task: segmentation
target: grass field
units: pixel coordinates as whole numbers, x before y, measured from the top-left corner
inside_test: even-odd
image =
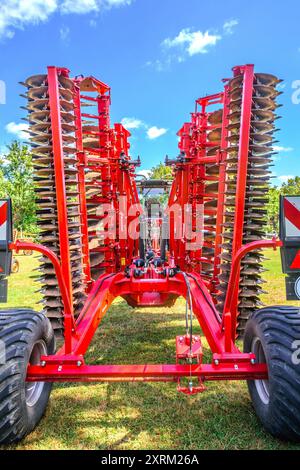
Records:
[[[15,448],[20,449],[179,449],[300,449],[300,446],[280,442],[264,432],[251,407],[246,384],[242,382],[217,383],[211,382],[205,394],[188,397],[177,393],[175,384],[143,383],[128,383],[77,385],[69,384],[54,386],[47,412],[37,429]],[[132,309],[122,301],[116,301],[107,314],[90,348],[88,360],[97,363],[149,363],[174,361],[175,336],[183,332],[184,322],[184,302],[178,301],[174,308]],[[10,276],[9,307],[30,307],[38,309],[39,294],[35,292],[39,286],[33,281],[36,273],[31,270],[37,266],[37,258],[20,256],[20,273]],[[265,252],[269,260],[265,263],[269,271],[265,276],[269,293],[261,298],[267,304],[286,304],[284,278],[281,274],[279,254],[270,250]],[[209,357],[207,345],[204,341],[206,361]]]

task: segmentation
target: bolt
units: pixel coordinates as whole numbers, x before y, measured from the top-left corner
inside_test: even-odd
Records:
[[[220,360],[216,359],[215,358],[214,363],[216,366],[219,365],[219,361]]]
[[[78,360],[80,361],[77,361],[77,365],[79,368],[82,364],[82,361]]]
[[[251,361],[250,361],[253,366],[255,363],[255,359],[253,358],[252,357]]]
[[[41,361],[41,366],[44,367],[46,366],[46,361],[42,360],[44,361]]]
[[[235,371],[236,370],[238,369],[238,365],[236,363],[234,366]]]
[[[62,370],[62,366],[61,364],[58,368],[58,372],[61,372]]]

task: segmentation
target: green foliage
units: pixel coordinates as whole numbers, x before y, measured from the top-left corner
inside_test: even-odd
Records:
[[[167,166],[166,167],[163,163],[159,163],[159,164],[151,169],[150,179],[155,179],[172,180],[173,178],[172,171],[171,167]]]
[[[300,195],[300,177],[298,176],[297,176],[294,178],[289,179],[286,183],[283,183],[281,189],[281,193],[284,195]]]
[[[296,176],[295,178],[291,178],[279,188],[275,187],[270,187],[268,194],[268,202],[266,207],[267,211],[267,231],[271,233],[272,232],[278,232],[279,228],[279,203],[280,195],[300,195],[300,177]]]
[[[268,199],[268,202],[266,206],[267,214],[267,231],[268,233],[272,233],[274,232],[278,233],[279,227],[279,207],[280,189],[276,187],[270,187],[270,188],[267,195]]]
[[[171,167],[165,166],[162,162],[157,165],[151,169],[150,178],[150,179],[163,180],[173,180],[173,176]],[[158,204],[164,207],[168,204],[167,203],[169,197],[168,193],[165,193],[152,198],[151,196],[146,198],[148,204]]]
[[[9,197],[12,199],[13,213],[13,223],[15,229],[27,232],[36,232],[35,199],[33,176],[33,171],[32,158],[28,148],[17,141],[13,141],[7,148],[7,152],[2,157],[0,164],[0,197]]]
[[[7,197],[5,182],[4,176],[2,168],[0,168],[0,198],[4,198]]]

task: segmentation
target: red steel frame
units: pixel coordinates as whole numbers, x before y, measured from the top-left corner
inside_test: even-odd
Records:
[[[16,241],[8,246],[12,250],[32,250],[40,252],[50,259],[55,268],[65,308],[65,342],[63,346],[55,355],[42,357],[41,364],[28,367],[27,381],[89,381],[130,380],[176,380],[181,377],[197,377],[203,380],[237,380],[267,378],[267,364],[255,364],[255,355],[251,353],[245,354],[239,351],[232,336],[232,330],[235,320],[232,316],[230,303],[226,312],[230,321],[222,322],[214,306],[210,295],[199,274],[193,273],[190,278],[191,291],[193,302],[193,311],[200,325],[212,351],[213,359],[211,364],[169,364],[161,365],[157,364],[131,365],[85,365],[84,357],[95,332],[113,300],[117,297],[137,293],[161,292],[186,297],[187,291],[185,282],[181,273],[172,278],[148,279],[140,279],[128,278],[122,272],[115,274],[105,274],[97,280],[88,296],[80,317],[74,322],[70,312],[71,308],[68,292],[65,285],[62,266],[57,258],[49,249],[37,244]],[[233,262],[231,285],[233,287],[239,271],[241,259],[251,250],[259,248],[281,246],[281,242],[274,240],[249,243],[239,250]]]
[[[230,101],[229,88],[229,79],[225,79],[224,92],[200,98],[196,101],[196,112],[192,114],[192,123],[186,123],[178,133],[180,137],[179,148],[186,156],[184,163],[178,160],[175,166],[175,177],[172,187],[169,202],[169,209],[175,203],[179,202],[182,207],[184,203],[190,202],[193,206],[193,217],[195,218],[194,202],[203,203],[206,196],[204,192],[204,181],[218,181],[218,194],[214,195],[217,200],[217,209],[207,209],[203,215],[216,215],[216,233],[214,243],[210,246],[214,247],[213,278],[206,283],[209,290],[213,293],[218,291],[218,276],[220,272],[224,215],[226,184],[226,163],[228,143],[229,105]],[[244,66],[233,67],[234,77],[243,75],[243,82],[241,116],[236,193],[236,200],[233,235],[233,248],[232,253],[233,259],[238,250],[242,247],[246,188],[251,122],[251,116],[254,76],[254,67],[251,63]],[[171,210],[170,241],[171,252],[174,256],[174,262],[182,268],[188,270],[187,254],[201,262],[201,250],[197,251],[192,255],[186,251],[186,239],[175,240],[173,215]],[[207,107],[216,104],[223,104],[223,110],[221,136],[220,142],[209,143],[206,139],[206,132],[215,126],[209,126],[207,120],[208,116]],[[234,290],[227,293],[226,305],[230,300],[235,319],[238,315],[238,306],[239,286],[237,282]],[[219,165],[219,174],[217,179],[205,175],[204,164],[215,163]],[[206,150],[213,146],[219,146],[220,149],[216,156],[206,156]],[[193,182],[198,180],[199,176],[202,180],[195,193],[191,188]],[[201,109],[198,113],[198,105]]]
[[[208,246],[214,247],[215,253],[213,262],[214,270],[214,275],[212,280],[206,283],[212,293],[216,290],[217,278],[219,271],[221,249],[222,229],[225,193],[226,159],[228,115],[229,111],[228,106],[229,98],[227,84],[224,92],[200,98],[196,101],[196,108],[192,116],[191,123],[186,123],[178,133],[180,139],[179,148],[186,158],[177,160],[175,167],[175,175],[168,204],[171,223],[170,228],[170,247],[176,264],[187,270],[199,271],[201,263],[210,261],[202,256],[202,250],[200,249],[189,252],[186,248],[187,239],[174,239],[174,218],[172,206],[178,203],[182,207],[189,202],[192,206],[193,232],[197,230],[195,222],[198,217],[216,215],[217,222],[215,242],[204,242]],[[207,107],[222,104],[224,108],[223,114],[221,138],[220,142],[208,142],[207,137],[207,132],[213,130],[216,126],[208,123],[209,112]],[[217,209],[205,209],[203,213],[199,215],[196,209],[197,205],[202,205],[215,197],[218,201]],[[216,163],[220,167],[218,176],[206,175],[205,164]],[[205,194],[205,182],[218,182],[218,192],[214,194]],[[221,149],[213,156],[207,156],[207,150],[218,145]],[[210,229],[202,224],[204,230]],[[181,218],[184,218],[184,210]],[[188,254],[190,260],[186,259]]]
[[[68,77],[69,71],[66,69],[58,69],[51,65],[48,69],[48,79],[49,101],[52,130],[53,153],[55,174],[56,195],[59,231],[58,229],[60,249],[62,263],[63,275],[66,287],[68,290],[70,299],[72,299],[72,282],[70,256],[68,228],[68,219],[67,202],[65,181],[63,144],[61,122],[59,94],[59,88],[58,75],[61,74]],[[71,309],[73,309],[73,305],[71,300]]]
[[[244,223],[245,202],[247,173],[248,164],[249,148],[251,125],[251,117],[254,77],[254,65],[250,64],[242,67],[237,67],[233,68],[235,76],[243,74],[243,89],[242,96],[241,121],[239,147],[238,162],[236,193],[236,204],[235,211],[232,253],[233,259],[235,258],[242,246]],[[238,315],[239,282],[236,282],[234,288],[227,291],[225,302],[224,314],[226,314],[226,305],[230,303],[232,310],[234,319],[232,327],[235,328]],[[240,269],[239,267],[236,279],[239,279]],[[231,284],[228,285],[232,288]]]
[[[234,68],[234,74],[244,74],[241,139],[238,174],[237,203],[235,218],[233,262],[222,321],[217,311],[211,294],[212,286],[205,282],[195,266],[202,261],[201,251],[187,261],[186,240],[182,239],[177,242],[174,237],[175,219],[170,215],[170,244],[173,257],[163,272],[151,268],[141,277],[136,278],[134,260],[138,255],[138,241],[119,240],[119,231],[115,240],[107,239],[106,244],[106,272],[97,281],[91,282],[87,245],[83,251],[83,255],[86,279],[89,284],[88,295],[79,317],[74,319],[73,312],[65,186],[64,179],[62,137],[59,111],[58,72],[68,76],[67,69],[48,68],[48,75],[56,185],[59,222],[60,259],[50,250],[40,245],[17,241],[9,245],[10,250],[33,250],[41,253],[53,263],[58,281],[64,306],[64,344],[56,354],[42,357],[39,365],[29,365],[26,381],[117,381],[121,380],[144,381],[177,381],[182,377],[196,377],[201,382],[205,380],[264,379],[268,377],[267,365],[257,363],[254,353],[242,353],[235,343],[237,320],[237,300],[241,260],[249,252],[260,248],[281,246],[281,241],[264,240],[242,245],[251,109],[254,70],[252,65]],[[161,305],[171,297],[188,297],[187,276],[192,299],[192,309],[212,351],[212,360],[210,364],[195,363],[112,365],[85,365],[84,356],[101,321],[114,299],[120,296],[139,305]],[[186,123],[180,131],[180,148],[184,155],[176,164],[175,180],[171,190],[169,204],[178,203],[182,209],[187,202],[191,202],[195,211],[195,201],[202,202],[205,195],[201,177],[215,182],[215,178],[203,174],[201,163],[219,163],[221,168],[219,182],[220,188],[218,196],[216,246],[220,240],[224,204],[225,180],[226,135],[228,120],[228,84],[224,92],[197,100],[202,109],[192,114],[192,123]],[[90,117],[80,111],[80,79],[74,79],[75,116],[77,129],[80,199],[82,223],[84,227],[82,238],[84,245],[88,241],[84,173],[87,158],[92,163],[102,166],[102,180],[106,197],[112,201],[115,211],[119,214],[120,208],[115,194],[127,195],[127,205],[138,204],[138,197],[134,179],[134,167],[128,155],[128,142],[129,132],[120,124],[110,130],[109,117],[110,94],[105,94],[110,89],[103,84],[105,93],[100,92],[97,98],[99,118],[99,149],[91,149],[92,156],[86,157],[82,144],[82,117]],[[219,103],[224,106],[220,151],[215,157],[207,157],[205,149],[217,144],[206,141],[208,125],[206,106]],[[218,272],[219,252],[217,248],[214,269],[214,281]],[[139,213],[139,206],[133,215],[124,220],[126,227]],[[177,266],[182,270],[171,273],[170,269]]]
[[[226,184],[226,160],[227,154],[226,149],[228,144],[227,139],[228,135],[229,115],[229,86],[227,83],[224,88],[223,99],[223,111],[222,122],[221,141],[219,158],[220,164],[218,194],[216,225],[215,248],[214,257],[214,261],[213,284],[215,289],[218,282],[218,275],[220,274],[221,254],[222,233],[223,229],[225,200]]]
[[[85,169],[86,163],[85,154],[83,148],[83,135],[81,121],[81,109],[80,86],[80,80],[74,80],[74,96],[75,118],[77,149],[78,169],[78,186],[79,192],[80,214],[82,241],[83,269],[85,276],[85,282],[88,288],[92,282],[91,275],[89,252],[88,222],[87,215],[86,189],[85,188]]]

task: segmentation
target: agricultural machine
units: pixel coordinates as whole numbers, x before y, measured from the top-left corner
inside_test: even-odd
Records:
[[[300,299],[300,197],[282,197],[280,239],[265,239],[266,194],[268,190],[273,150],[279,80],[273,75],[255,72],[253,65],[235,66],[232,78],[224,79],[221,93],[198,99],[190,120],[179,131],[179,157],[165,161],[173,168],[173,183],[159,182],[169,194],[167,207],[150,220],[156,235],[151,241],[149,218],[139,201],[138,186],[151,187],[154,181],[136,183],[136,167],[140,162],[129,157],[129,132],[120,124],[110,125],[110,87],[93,76],[71,78],[69,70],[50,66],[46,74],[33,76],[24,81],[27,117],[34,167],[40,244],[12,240],[10,200],[0,201],[0,234],[1,298],[5,301],[12,251],[28,250],[40,253],[40,276],[43,310],[40,314],[27,309],[1,310],[0,318],[0,443],[17,442],[35,428],[45,411],[53,382],[81,382],[153,381],[176,382],[179,392],[192,395],[205,391],[207,382],[214,380],[246,380],[255,411],[266,429],[276,437],[300,441],[300,308],[283,306],[261,308],[260,295],[263,291],[263,248],[280,248],[289,299]],[[102,319],[116,297],[122,297],[132,307],[172,306],[179,296],[187,300],[182,334],[173,340],[176,359],[173,364],[86,364],[85,355]],[[211,350],[211,363],[204,363],[200,336],[193,334],[193,323],[197,319]],[[244,336],[244,349],[239,348],[238,336]]]

